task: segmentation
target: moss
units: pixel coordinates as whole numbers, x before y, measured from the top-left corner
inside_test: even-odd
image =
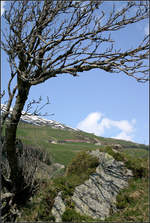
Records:
[[[66,210],[63,215],[62,218],[63,221],[72,222],[79,222],[84,221],[88,222],[92,219],[93,221],[93,219],[86,216],[82,216],[74,210],[75,205],[71,198],[74,192],[75,187],[81,184],[86,180],[88,179],[90,174],[91,174],[96,171],[95,170],[99,163],[98,159],[85,152],[82,152],[78,154],[77,155],[68,166],[68,167],[64,176],[53,179],[53,186],[57,192],[62,191],[62,198],[65,204],[66,208]]]
[[[55,221],[55,217],[52,215],[51,214],[51,209],[48,208],[48,204],[41,204],[39,207],[37,214],[38,212],[38,214],[36,218],[36,221]]]
[[[135,222],[140,220],[143,219],[148,219],[148,207],[144,208],[143,204],[148,202],[149,201],[146,202],[147,197],[145,197],[141,195],[145,193],[144,190],[149,187],[147,187],[146,183],[148,180],[148,169],[147,160],[142,159],[137,157],[133,157],[133,155],[128,154],[125,152],[119,153],[121,152],[114,152],[111,147],[106,146],[108,147],[101,148],[100,151],[102,152],[106,152],[114,158],[115,160],[124,162],[125,166],[129,169],[132,170],[133,174],[134,177],[132,178],[128,181],[129,185],[128,187],[120,191],[116,198],[117,203],[115,204],[119,211],[117,213],[111,214],[113,215],[108,218],[104,220],[107,221],[113,221],[120,222],[131,221],[131,220]],[[144,220],[140,221],[144,223]],[[142,186],[140,189],[140,185]]]
[[[79,178],[74,176],[69,176],[71,177],[62,176],[64,177],[60,177],[53,180],[53,182],[54,186],[57,191],[57,192],[62,191],[63,198],[66,195],[72,196],[73,194],[74,189],[77,184],[79,180]]]
[[[112,148],[107,146],[107,147],[100,149],[101,152],[106,152],[110,155],[113,156],[114,159],[118,161],[123,161],[128,169],[130,169],[133,171],[134,177],[131,181],[129,185],[129,189],[125,189],[120,192],[117,197],[117,208],[121,210],[125,210],[124,209],[129,206],[131,207],[136,204],[136,199],[134,199],[131,195],[132,192],[136,190],[137,186],[136,183],[132,183],[136,181],[138,184],[137,180],[139,177],[141,178],[146,176],[146,169],[143,165],[141,160],[136,158],[135,161],[133,158],[122,153],[113,151]],[[69,183],[70,185],[71,183],[73,190],[76,184],[76,186],[83,181],[85,181],[86,177],[88,178],[90,173],[95,170],[95,169],[98,164],[98,159],[95,160],[94,157],[89,156],[89,155],[84,153],[80,153],[70,164],[68,167],[66,176],[68,180],[69,178],[69,182],[67,187],[69,188]],[[75,212],[73,204],[71,207],[71,200],[68,199],[67,195],[68,191],[64,191],[64,200],[66,203],[67,207],[66,211],[63,216],[63,220],[72,222],[75,221],[77,222],[86,221],[88,222],[88,217],[86,216],[82,216]],[[85,175],[82,173],[86,173]],[[75,184],[72,182],[76,182]],[[76,173],[77,175],[74,174]]]

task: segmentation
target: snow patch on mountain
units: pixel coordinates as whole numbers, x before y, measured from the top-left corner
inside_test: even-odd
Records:
[[[23,111],[21,116],[20,121],[34,125],[39,126],[51,126],[52,128],[61,129],[66,129],[71,130],[78,131],[77,129],[69,127],[65,125],[53,120],[49,120],[44,118],[39,117],[39,116],[28,113],[26,113]],[[7,106],[3,104],[1,106],[1,113],[6,112]],[[11,114],[13,109],[11,107],[10,110],[10,114]]]

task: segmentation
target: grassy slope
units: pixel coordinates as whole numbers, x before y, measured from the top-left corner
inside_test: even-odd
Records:
[[[121,144],[125,148],[121,152],[125,155],[130,157],[136,165],[136,160],[140,158],[142,166],[148,167],[148,151],[146,146],[125,141],[106,138],[100,137],[96,137],[95,135],[82,132],[77,132],[65,130],[53,129],[49,127],[34,127],[30,125],[24,125],[20,124],[19,129],[18,127],[17,137],[21,139],[24,143],[32,145],[37,148],[41,148],[47,151],[53,158],[53,162],[58,162],[67,166],[71,161],[77,154],[78,152],[93,149],[101,148],[101,146],[97,146],[93,144],[87,143],[73,143],[71,142],[63,144],[53,144],[48,141],[49,140],[79,139],[87,138],[91,139],[98,138],[102,143],[107,144],[117,143]],[[107,222],[111,221],[116,222],[148,222],[149,214],[148,188],[148,177],[140,178],[134,180],[126,190],[121,194],[119,198],[123,207],[117,213],[112,215],[110,218],[106,219]],[[39,215],[38,220],[44,220],[40,215],[41,212],[46,217],[48,213],[45,212],[49,206],[50,199],[48,190],[50,182],[48,181],[43,188],[31,203],[29,202],[29,207],[27,206],[24,213],[25,214],[23,219],[27,221],[31,218],[33,221],[37,220],[35,216]],[[93,221],[91,220],[87,218],[87,221]],[[39,203],[39,199],[41,200]]]
[[[64,144],[54,144],[49,142],[48,140],[55,140],[74,139],[78,139],[81,137],[79,133],[70,131],[64,130],[53,129],[49,127],[36,127],[36,128],[29,125],[20,125],[17,132],[17,137],[21,139],[25,144],[29,144],[35,146],[35,147],[45,149],[52,157],[54,161],[54,162],[58,162],[62,164],[67,165],[75,155],[78,152],[82,150],[95,149],[99,147],[89,143],[74,143],[68,142]]]
[[[37,127],[27,124],[20,124],[17,133],[17,137],[21,139],[25,144],[29,144],[34,146],[37,148],[41,148],[47,151],[52,157],[54,161],[66,165],[70,162],[77,152],[78,152],[91,149],[96,149],[101,147],[97,146],[91,143],[80,143],[68,142],[64,144],[54,144],[49,142],[49,140],[53,140],[76,139],[86,139],[88,138],[92,143],[92,140],[96,138],[102,142],[102,144],[111,144],[113,143],[120,144],[125,148],[126,152],[133,153],[134,156],[135,152],[140,156],[142,156],[148,152],[144,149],[148,149],[145,145],[129,142],[122,140],[111,139],[109,138],[98,137],[92,134],[87,133],[83,132],[70,131],[66,130],[54,129],[50,127]]]

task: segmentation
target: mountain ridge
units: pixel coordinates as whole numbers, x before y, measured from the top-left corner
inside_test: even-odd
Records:
[[[70,127],[60,123],[61,122],[58,122],[54,120],[50,120],[43,118],[40,117],[36,115],[30,114],[32,113],[27,113],[23,111],[21,116],[20,121],[23,122],[34,125],[41,126],[51,126],[52,128],[63,129],[68,129],[76,131],[81,131],[75,128]],[[6,111],[6,105],[2,104],[1,107],[1,109],[2,113]],[[10,108],[10,115],[12,112],[12,108]]]
[[[80,139],[80,133],[87,134],[88,136],[92,136],[92,141],[95,141],[95,143],[101,143],[102,141],[102,145],[113,144],[119,144],[123,145],[123,147],[137,148],[137,147],[141,146],[146,149],[150,148],[149,147],[148,145],[143,144],[125,140],[109,138],[99,136],[93,135],[95,134],[85,132],[79,129],[70,127],[66,125],[61,123],[54,120],[49,120],[30,113],[27,113],[23,111],[20,119],[20,123],[29,124],[32,126],[43,127],[45,126],[50,127],[53,129],[64,130],[71,131],[75,133],[78,133]],[[1,104],[1,111],[2,113],[6,111],[6,106],[5,104]],[[82,137],[84,138],[83,140],[91,142],[91,140],[87,140],[86,137]],[[10,108],[10,113],[12,112],[12,108]],[[74,140],[76,139],[72,139],[72,143]],[[66,140],[67,142],[67,137]],[[108,144],[107,142],[108,140]],[[125,145],[126,143],[126,147]],[[129,143],[129,147],[128,145]],[[81,142],[81,139],[80,140]]]

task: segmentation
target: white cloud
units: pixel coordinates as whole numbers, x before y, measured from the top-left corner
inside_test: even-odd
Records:
[[[144,29],[145,34],[148,35],[149,33],[149,24],[147,24]]]
[[[5,10],[4,6],[6,2],[5,1],[1,1],[1,16],[2,16]]]
[[[114,130],[118,130],[119,132],[116,136],[112,136],[110,137],[115,138],[127,140],[132,140],[133,138],[134,126],[137,120],[133,119],[132,119],[130,123],[128,120],[119,120],[121,121],[112,120],[104,116],[102,113],[98,112],[92,112],[94,113],[90,113],[85,119],[78,123],[77,128],[84,131],[91,133],[93,133],[96,135],[103,136],[104,134],[107,135],[107,130],[109,129],[113,131]]]
[[[119,121],[111,121],[112,126],[116,127],[122,131],[128,133],[134,132],[133,131],[133,126],[126,120],[123,120]]]
[[[100,112],[93,112],[95,113],[90,113],[86,118],[77,125],[77,128],[85,131],[88,132],[96,134],[102,134],[103,132],[103,126],[99,126],[98,121],[101,119],[102,115]]]
[[[132,141],[132,136],[126,134],[128,133],[125,132],[121,132],[116,136],[111,138],[118,139],[120,139],[130,141]]]

